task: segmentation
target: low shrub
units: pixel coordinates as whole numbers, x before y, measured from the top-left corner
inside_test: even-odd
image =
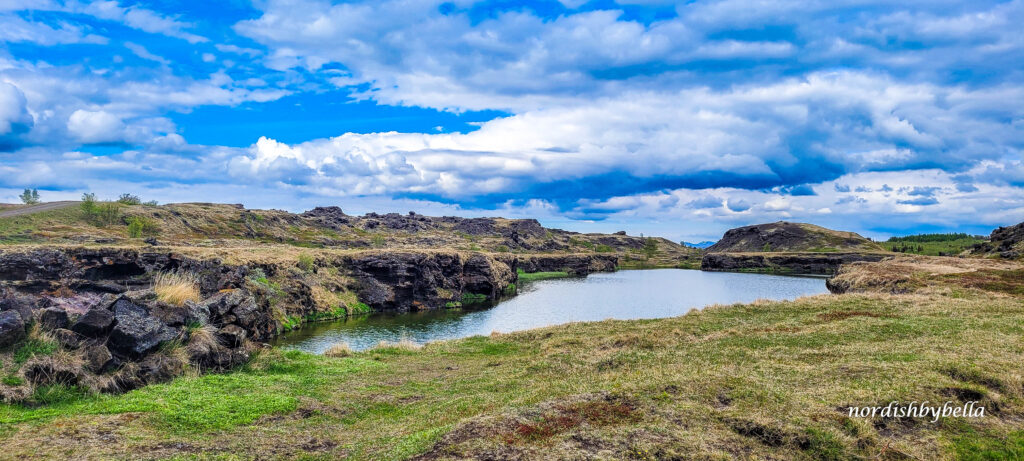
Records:
[[[304,272],[308,273],[313,272],[315,260],[310,254],[303,253],[298,256],[298,260],[297,264],[300,269]]]
[[[127,205],[138,205],[142,203],[141,199],[137,196],[127,193],[125,193],[120,195],[116,202]]]
[[[147,218],[139,216],[132,216],[127,219],[128,233],[131,238],[138,238],[147,235],[153,235],[157,233],[158,228],[155,222]]]

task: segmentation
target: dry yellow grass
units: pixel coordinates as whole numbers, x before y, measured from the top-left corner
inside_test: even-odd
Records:
[[[347,357],[354,353],[347,342],[340,342],[334,344],[327,349],[324,353],[325,356],[332,357]]]
[[[380,341],[377,345],[372,348],[373,350],[388,349],[397,349],[407,351],[415,351],[423,348],[423,345],[416,343],[410,339],[404,338],[399,341],[394,343],[386,341]]]
[[[156,293],[159,300],[177,306],[181,306],[188,301],[200,301],[201,297],[196,275],[185,272],[166,272],[157,274],[154,278],[153,283],[153,288]]]

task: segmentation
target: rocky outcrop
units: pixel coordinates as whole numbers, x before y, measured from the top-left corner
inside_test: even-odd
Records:
[[[320,254],[313,266],[302,270],[281,261],[249,265],[235,265],[150,249],[122,249],[51,248],[26,251],[0,251],[0,349],[24,341],[29,324],[36,322],[76,359],[71,364],[40,360],[25,364],[36,379],[56,374],[103,391],[122,391],[175,377],[190,364],[201,370],[222,370],[246,361],[257,344],[268,341],[281,331],[284,319],[305,318],[318,308],[313,288],[324,292],[323,277],[313,277],[317,270],[326,270],[350,285],[334,289],[351,290],[373,311],[409,311],[452,307],[470,301],[493,302],[515,291],[509,289],[517,280],[517,271],[565,271],[576,275],[615,270],[616,256],[482,254],[451,251],[398,251],[393,250]],[[195,274],[200,299],[173,305],[161,300],[152,287],[154,274],[178,271]],[[169,354],[164,344],[185,348],[186,354]]]
[[[447,303],[458,302],[464,294],[484,295],[489,300],[497,300],[506,286],[515,281],[515,273],[508,266],[480,253],[468,256],[455,252],[373,252],[348,259],[345,263],[350,272],[358,281],[359,298],[373,309],[380,311],[405,311],[443,308]]]
[[[706,253],[701,262],[701,270],[710,271],[739,271],[802,274],[831,275],[836,273],[841,265],[857,261],[879,261],[889,256],[881,253]]]
[[[618,264],[618,257],[614,255],[520,255],[500,256],[496,257],[511,267],[514,271],[521,270],[528,273],[537,272],[567,272],[571,275],[581,276],[596,272],[608,272],[615,271]]]
[[[1017,259],[1024,258],[1024,222],[1016,225],[1005,227],[1000,227],[994,230],[990,235],[989,241],[977,244],[972,248],[970,252],[976,255],[991,256],[997,256],[1004,259]]]
[[[489,255],[476,253],[468,255],[456,252],[420,252],[380,251],[346,259],[344,264],[358,280],[359,298],[373,309],[380,311],[406,311],[442,308],[460,300],[466,295],[483,295],[488,302],[498,301],[510,284],[516,283],[518,270],[526,272],[565,271],[573,275],[584,275],[595,272],[616,270],[617,257],[612,255],[521,255],[507,254]]]
[[[867,252],[881,252],[885,250],[876,243],[853,232],[837,231],[810,224],[781,222],[745,226],[728,230],[721,240],[707,248],[708,252]]]

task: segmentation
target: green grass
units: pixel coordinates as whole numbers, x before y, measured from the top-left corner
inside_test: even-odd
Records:
[[[954,256],[968,249],[974,245],[985,241],[980,238],[968,236],[947,240],[929,240],[925,238],[921,241],[909,240],[891,240],[880,243],[886,250],[914,254],[918,254],[934,256],[945,255]]]
[[[0,218],[0,244],[23,243],[39,240],[41,234],[48,232],[72,231],[76,228],[87,226],[84,216],[79,207],[75,206],[68,207],[20,216]]]
[[[520,269],[517,271],[519,283],[521,283],[541,280],[561,278],[565,278],[571,275],[567,272],[563,271],[537,272],[527,273]]]
[[[467,292],[462,294],[461,299],[461,305],[466,306],[470,305],[483,303],[487,301],[487,295],[483,294],[476,294]]]
[[[31,358],[35,356],[45,356],[53,354],[58,348],[56,341],[34,338],[29,338],[17,345],[12,356],[14,362],[19,365],[23,364]]]
[[[225,452],[243,458],[404,459],[432,449],[443,440],[439,453],[459,453],[470,459],[495,453],[528,459],[577,457],[636,458],[873,459],[880,456],[932,459],[1020,459],[1024,440],[1016,415],[1024,411],[1024,396],[1019,375],[1024,353],[1019,341],[1024,312],[1020,299],[963,287],[963,297],[952,300],[938,291],[900,296],[873,294],[810,297],[791,302],[764,302],[711,308],[671,319],[577,323],[511,334],[494,334],[432,344],[419,349],[381,348],[339,359],[281,350],[264,351],[247,365],[230,373],[188,377],[115,396],[86,395],[69,388],[46,389],[48,405],[37,407],[0,405],[0,441],[11,458],[97,458],[145,456],[162,446],[159,457],[203,457]],[[882,430],[875,421],[846,417],[842,407],[896,401],[947,401],[944,389],[969,389],[982,393],[981,404],[1000,411],[982,420],[952,419]],[[118,443],[103,443],[110,433]]]

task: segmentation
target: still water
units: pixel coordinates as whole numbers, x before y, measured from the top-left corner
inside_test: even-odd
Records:
[[[418,343],[490,334],[493,330],[503,333],[579,321],[598,321],[608,319],[638,319],[674,317],[708,305],[753,301],[759,299],[786,300],[828,292],[823,278],[782,276],[740,273],[704,272],[695,270],[661,269],[657,270],[628,270],[611,273],[596,273],[587,277],[539,281],[522,284],[518,295],[489,308],[478,310],[458,309],[399,314],[378,314],[353,318],[343,321],[314,324],[283,335],[276,340],[275,345],[286,348],[321,353],[334,343],[345,341],[355,350],[363,350],[383,341],[395,342],[406,338]]]

